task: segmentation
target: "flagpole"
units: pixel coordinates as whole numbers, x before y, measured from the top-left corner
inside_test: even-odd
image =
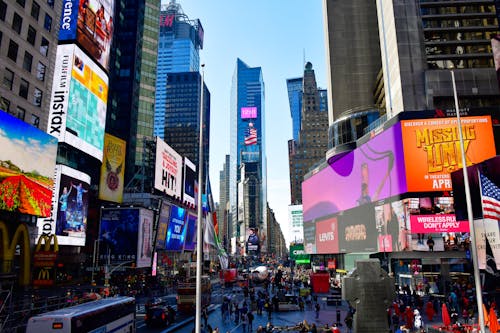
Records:
[[[462,166],[464,181],[466,200],[467,209],[470,232],[470,242],[471,256],[473,265],[475,285],[476,297],[478,312],[478,316],[480,329],[480,333],[485,333],[485,323],[483,310],[482,291],[479,271],[477,250],[475,245],[476,241],[472,209],[470,189],[468,176],[466,158],[461,123],[457,93],[454,72],[450,70],[452,78],[454,96],[457,122],[462,160]]]
[[[199,146],[198,181],[197,215],[197,237],[196,270],[196,301],[195,324],[195,333],[201,333],[201,306],[202,290],[201,286],[202,266],[202,257],[203,253],[202,250],[203,240],[202,231],[203,225],[202,202],[202,197],[204,162],[203,153],[204,147],[203,143],[204,109],[204,64],[202,64],[201,77],[200,109],[199,124]]]

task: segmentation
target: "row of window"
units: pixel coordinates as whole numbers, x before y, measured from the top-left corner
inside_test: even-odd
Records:
[[[13,89],[15,76],[13,71],[7,68],[4,69],[4,74],[2,83],[5,88],[12,91]],[[18,95],[23,98],[27,100],[29,95],[30,83],[26,80],[21,78],[19,82],[19,86]],[[38,107],[41,107],[43,94],[42,90],[38,88],[34,87],[33,91],[32,100],[32,104]]]
[[[1,97],[0,104],[0,109],[1,109],[10,114],[16,117],[21,120],[26,122],[26,111],[23,107],[17,106],[15,111],[11,109],[11,102],[7,99],[3,97]],[[31,114],[30,118],[28,122],[32,125],[38,128],[40,124],[40,117],[35,114]]]
[[[14,12],[12,20],[12,29],[19,34],[21,33],[23,18],[16,12]],[[33,0],[30,14],[32,18],[38,21],[40,14],[40,5],[35,1]],[[6,21],[7,5],[4,0],[0,0],[0,21]],[[44,29],[51,33],[52,27],[52,17],[47,13],[45,13],[44,20]],[[53,7],[55,1],[51,0],[46,2],[50,5],[49,6]],[[25,7],[25,3],[21,6],[24,8]],[[21,1],[26,2],[23,0],[18,0],[17,2]]]

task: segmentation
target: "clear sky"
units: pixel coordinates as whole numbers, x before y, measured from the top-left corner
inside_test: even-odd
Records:
[[[211,94],[210,176],[214,200],[219,201],[219,173],[222,169],[225,155],[229,153],[229,117],[231,81],[238,57],[250,67],[261,67],[265,86],[265,110],[268,183],[268,201],[288,241],[288,233],[287,209],[290,202],[290,192],[287,141],[292,138],[292,127],[286,83],[287,79],[303,76],[304,60],[312,63],[319,87],[326,88],[326,72],[322,4],[321,0],[177,0],[186,15],[191,19],[199,18],[204,29],[204,47],[200,52],[201,63],[205,64],[205,81]]]

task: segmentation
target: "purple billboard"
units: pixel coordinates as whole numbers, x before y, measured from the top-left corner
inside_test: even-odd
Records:
[[[358,206],[384,199],[407,192],[403,147],[401,137],[401,124],[397,123],[354,150],[345,154],[330,165],[313,175],[302,183],[302,195],[304,227],[307,222]]]
[[[165,245],[165,250],[170,251],[180,252],[183,250],[184,242],[186,234],[186,226],[185,228],[186,220],[186,209],[173,205],[171,208],[169,224],[167,229]]]

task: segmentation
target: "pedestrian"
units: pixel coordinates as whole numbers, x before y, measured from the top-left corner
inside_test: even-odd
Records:
[[[352,315],[348,314],[345,318],[344,321],[346,325],[348,333],[351,333],[353,324],[353,319]]]
[[[208,324],[208,314],[207,307],[205,306],[202,311],[202,317],[204,321],[204,327],[207,328]]]
[[[331,328],[331,332],[334,333],[341,333],[341,332],[338,326],[334,323],[333,323]]]
[[[433,321],[433,318],[436,313],[432,300],[429,299],[429,300],[426,304],[425,308],[425,312],[427,316],[429,322]]]
[[[424,326],[424,324],[421,316],[418,310],[416,308],[414,311],[414,326],[417,331],[420,331]]]
[[[241,313],[240,318],[243,333],[247,333],[248,321],[248,317],[246,313]]]
[[[319,317],[320,307],[319,303],[316,303],[315,306],[316,317],[314,318],[318,319]]]
[[[248,310],[247,316],[248,320],[248,324],[249,332],[252,332],[253,330],[253,325],[252,325],[254,318],[254,316],[251,310],[249,312]]]

